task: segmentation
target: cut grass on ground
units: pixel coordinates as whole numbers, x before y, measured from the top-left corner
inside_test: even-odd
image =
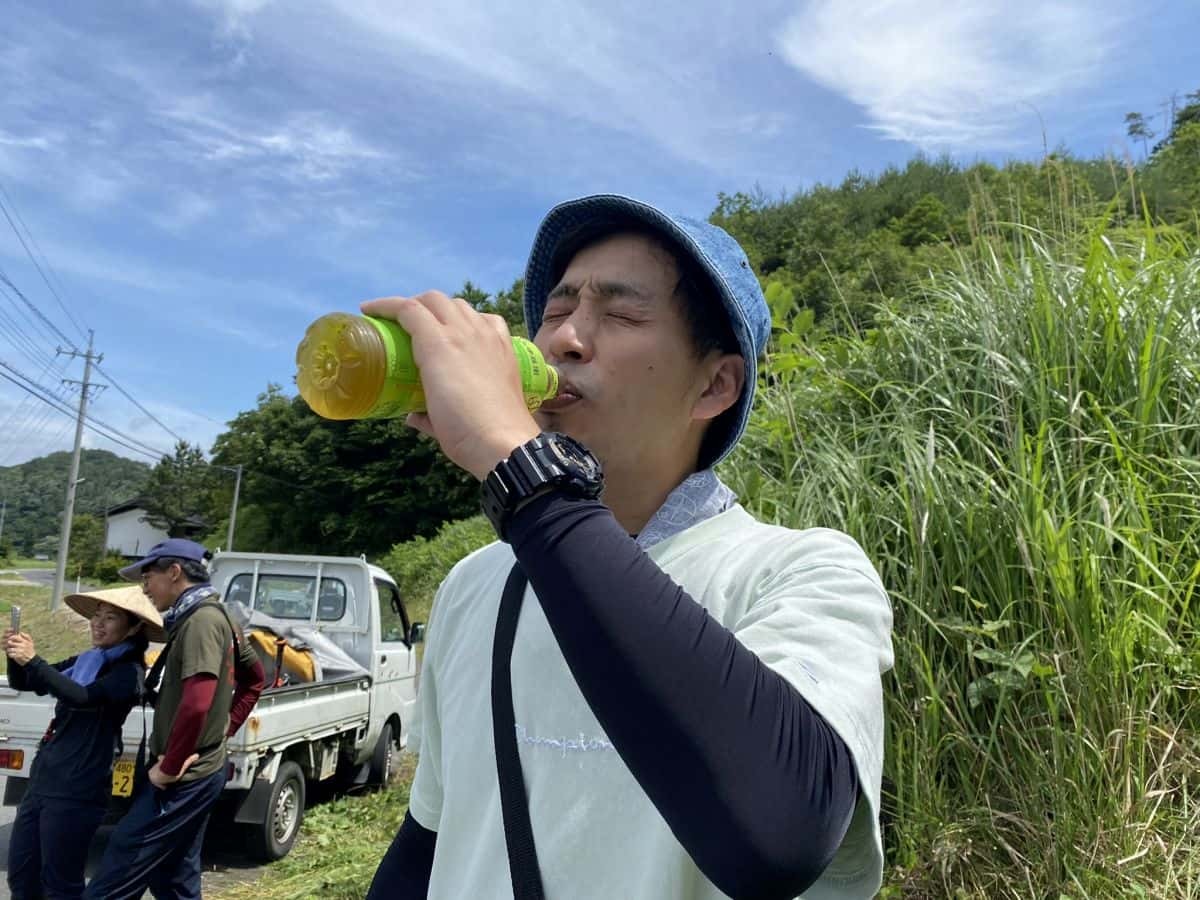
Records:
[[[299,839],[288,856],[266,868],[266,873],[258,881],[233,887],[216,895],[216,900],[301,900],[318,896],[326,900],[359,900],[365,895],[378,865],[399,828],[408,807],[409,790],[416,763],[415,754],[405,753],[400,756],[397,775],[388,789],[352,796],[344,796],[307,810]]]
[[[3,561],[0,565],[0,569],[20,570],[27,569],[54,569],[56,564],[55,560],[40,560],[27,557],[14,557]]]

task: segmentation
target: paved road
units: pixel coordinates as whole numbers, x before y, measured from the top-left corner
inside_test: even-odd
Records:
[[[24,569],[17,572],[20,577],[27,581],[49,587],[53,587],[54,582],[55,570],[51,569]],[[77,592],[75,579],[67,578],[64,587],[69,594]],[[97,589],[96,585],[80,584],[79,591],[87,592]]]
[[[215,828],[206,841],[202,859],[204,867],[202,878],[204,896],[210,896],[231,885],[257,879],[265,869],[255,861],[248,859],[237,845],[236,839],[228,835],[218,835]],[[0,806],[0,871],[3,877],[0,881],[0,900],[10,900],[11,895],[7,884],[7,867],[8,849],[16,808]],[[102,855],[106,840],[111,831],[111,827],[104,827],[98,832],[91,845],[87,869],[88,878],[94,874]],[[6,779],[0,777],[0,796],[2,796]]]

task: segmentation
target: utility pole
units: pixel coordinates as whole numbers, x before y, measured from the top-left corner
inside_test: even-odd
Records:
[[[82,382],[64,379],[63,383],[81,384],[80,397],[72,460],[68,479],[54,584],[51,597],[51,611],[61,607],[73,514],[81,451],[81,444],[89,389],[93,386],[89,383],[92,364],[102,361],[103,355],[97,356],[93,355],[93,334],[89,329],[87,353],[81,353],[76,350],[65,350],[58,348],[59,353],[76,357],[82,356],[85,360],[84,378]]]
[[[234,548],[234,539],[237,509],[240,490],[240,484],[243,467],[241,463],[235,467],[236,471],[236,479],[228,530],[227,543],[228,545],[227,550],[232,551]]]

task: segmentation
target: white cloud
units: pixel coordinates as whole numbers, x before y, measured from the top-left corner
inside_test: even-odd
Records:
[[[285,286],[251,278],[239,279],[220,278],[184,268],[163,268],[91,247],[82,247],[44,239],[39,242],[45,256],[52,260],[57,274],[70,276],[78,283],[90,285],[89,293],[106,293],[110,302],[166,323],[187,322],[190,327],[225,337],[231,337],[253,347],[269,348],[282,346],[286,343],[277,330],[266,324],[275,313],[315,315],[327,310],[328,303]],[[16,260],[21,259],[20,248],[0,241],[0,254]],[[188,304],[203,300],[205,315],[195,315]],[[116,327],[101,325],[96,331],[100,337]],[[102,291],[102,286],[115,286],[118,290]],[[254,321],[248,321],[248,307],[254,314]]]
[[[1028,142],[1017,137],[1019,125],[1031,138],[1037,131],[1028,124],[1043,104],[1063,103],[1072,93],[1099,82],[1098,71],[1105,62],[1122,14],[1107,4],[1077,0],[1044,3],[1037,0],[1011,0],[1003,5],[992,0],[964,0],[954,5],[934,0],[866,0],[851,8],[834,0],[810,0],[785,26],[777,39],[786,59],[800,71],[864,108],[873,127],[891,138],[929,147],[998,147]]]
[[[328,121],[326,116],[314,113],[291,114],[282,121],[265,127],[247,124],[214,109],[211,101],[204,97],[191,97],[174,101],[157,113],[171,125],[178,139],[194,148],[200,159],[207,163],[233,163],[242,168],[258,166],[266,177],[273,174],[299,184],[331,182],[364,162],[384,160],[389,155],[357,136],[346,126]]]
[[[44,150],[49,149],[52,143],[52,139],[46,135],[23,136],[10,134],[0,129],[0,146]]]
[[[346,83],[357,79],[370,94],[386,93],[388,84],[417,84],[446,108],[484,115],[524,141],[518,162],[536,168],[530,156],[594,159],[605,155],[605,148],[577,140],[570,148],[555,145],[555,123],[563,140],[578,134],[580,123],[647,142],[673,158],[715,169],[733,165],[748,138],[738,125],[762,98],[753,96],[742,74],[750,58],[763,57],[764,23],[778,20],[780,0],[763,0],[751,15],[719,2],[610,0],[526,0],[491,4],[468,0],[445,0],[437,4],[398,3],[393,0],[323,0],[307,5],[301,17],[285,6],[224,0],[201,0],[203,7],[217,10],[217,27],[224,32],[231,21],[265,55],[269,46],[286,47],[292,55]],[[532,110],[547,116],[535,132],[525,127],[523,116]],[[448,152],[469,153],[470,147],[449,146]],[[420,131],[426,123],[415,121],[410,126]],[[773,138],[774,131],[754,137]]]

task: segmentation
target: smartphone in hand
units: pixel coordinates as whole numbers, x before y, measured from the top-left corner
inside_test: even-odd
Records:
[[[11,629],[14,634],[20,633],[21,608],[18,604],[11,607]]]

